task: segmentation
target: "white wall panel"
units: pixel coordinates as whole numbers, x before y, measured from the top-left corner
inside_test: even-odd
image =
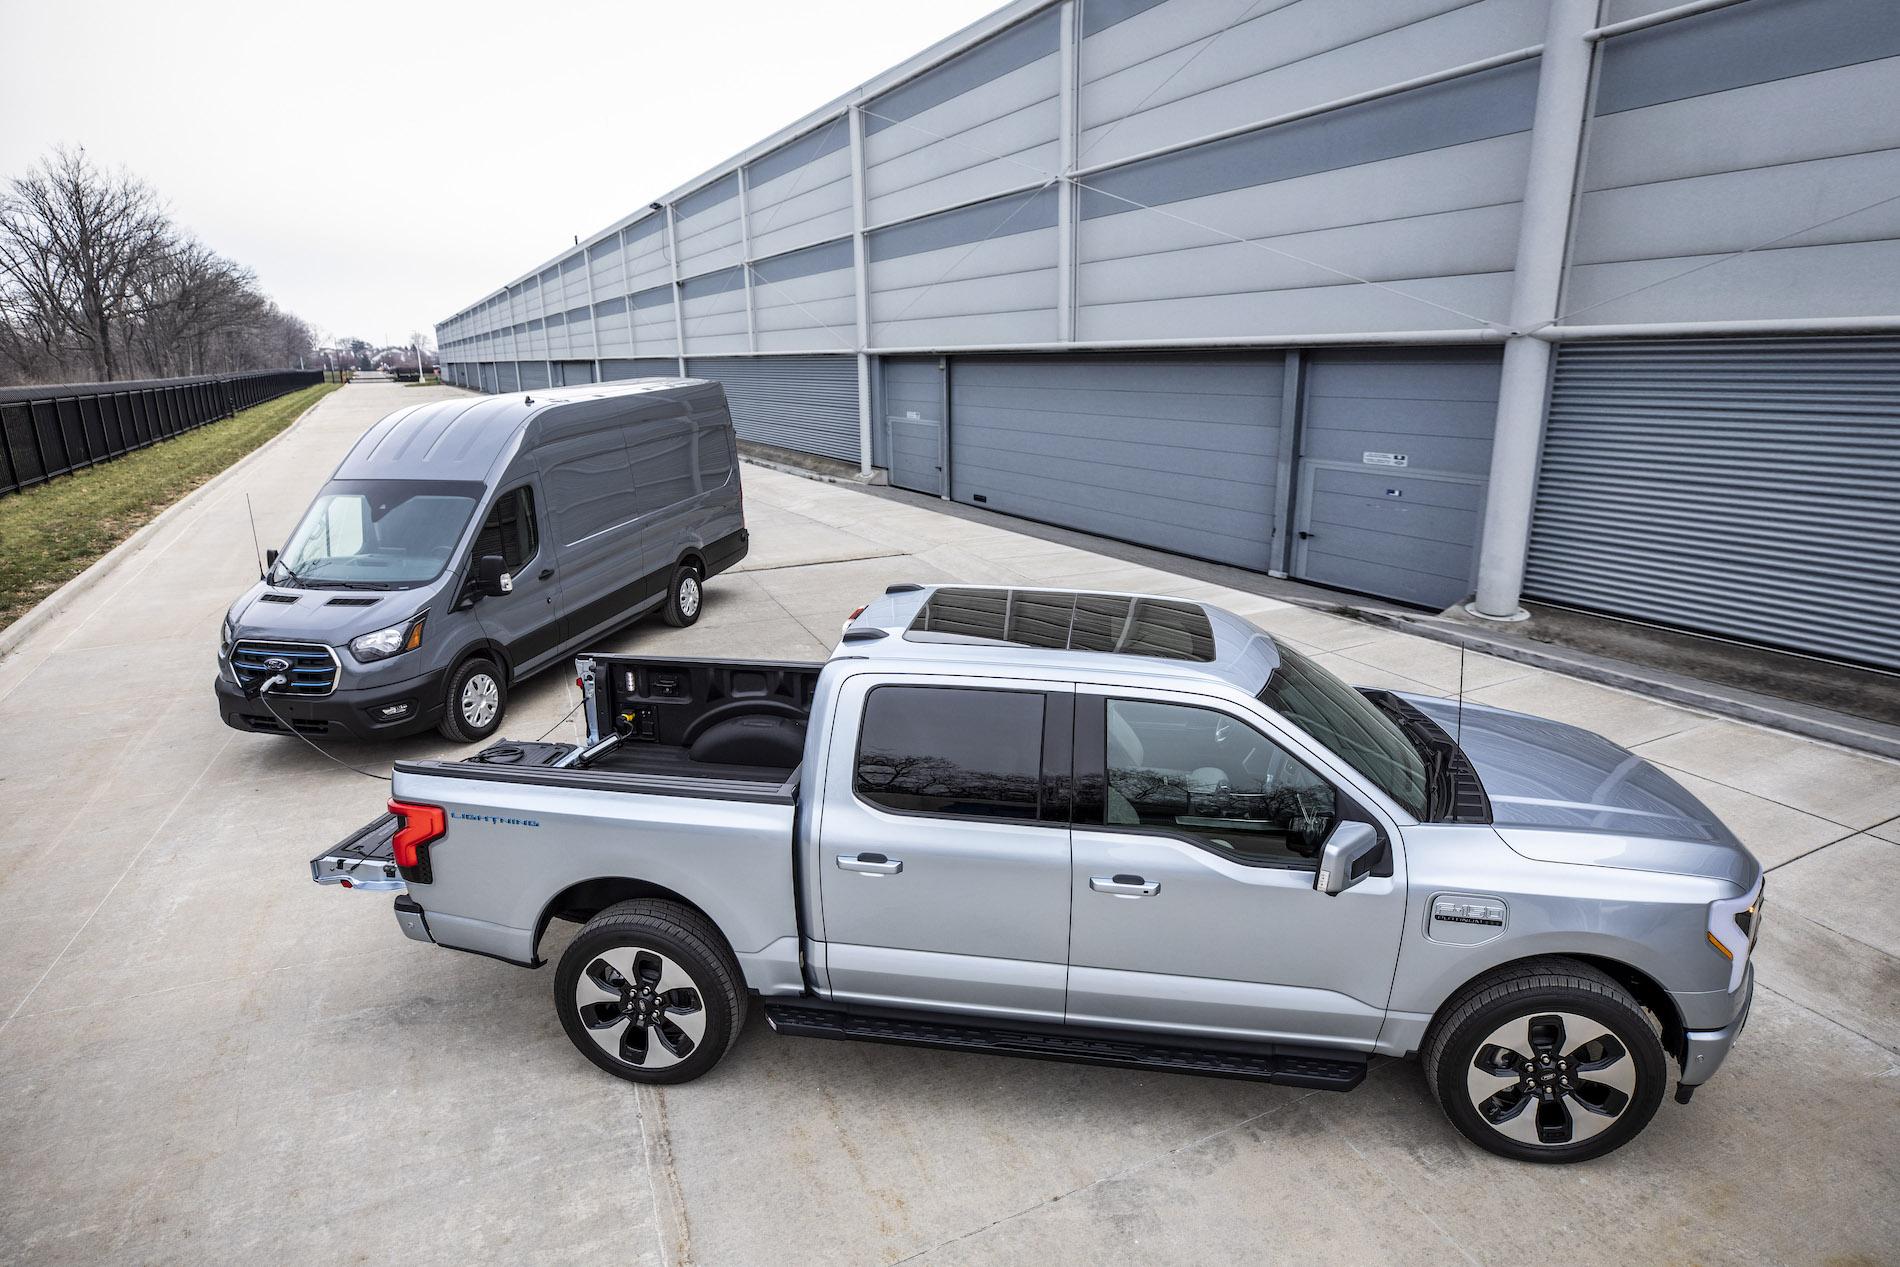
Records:
[[[627,228],[626,265],[628,273],[625,289],[629,293],[636,293],[671,281],[671,258],[668,252],[662,216],[656,214]]]
[[[727,176],[708,189],[682,199],[676,208],[675,237],[680,258],[681,276],[691,276],[733,266],[742,261],[741,232],[736,180]]]
[[[819,350],[851,349],[855,342],[855,277],[849,268],[767,283],[754,280],[755,327],[758,351]]]
[[[642,357],[674,355],[678,352],[673,305],[662,292],[647,292],[635,298],[642,300],[633,306],[632,321],[635,354]]]
[[[1080,53],[1079,152],[1081,165],[1100,164],[1540,43],[1547,9],[1546,0],[1380,0],[1376,3],[1311,0],[1260,4],[1249,18],[1228,27],[1244,6],[1208,3],[1204,0],[1169,0],[1085,37]]]
[[[774,255],[791,248],[848,234],[852,227],[850,150],[843,142],[849,126],[842,115],[785,151],[795,158],[804,152],[821,151],[817,156],[790,167],[768,155],[749,171],[747,204],[753,256]]]
[[[973,345],[1053,341],[1056,336],[1055,230],[1039,229],[870,263],[870,338],[876,346]]]
[[[746,295],[742,272],[735,268],[724,273],[689,280],[681,287],[683,333],[689,355],[715,355],[746,352],[748,348],[746,313]]]
[[[868,215],[871,223],[885,223],[1030,184],[1054,174],[1060,160],[1057,146],[1059,69],[1054,53],[905,120],[866,134],[865,144]]]

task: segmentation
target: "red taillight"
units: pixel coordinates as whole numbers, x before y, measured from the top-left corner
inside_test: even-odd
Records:
[[[848,625],[851,621],[855,621],[866,609],[866,606],[860,606],[849,614],[846,622]]]
[[[391,799],[388,803],[388,811],[399,819],[399,826],[392,840],[394,859],[399,867],[412,868],[421,865],[418,854],[418,848],[446,835],[446,815],[442,808],[431,805],[407,803]]]

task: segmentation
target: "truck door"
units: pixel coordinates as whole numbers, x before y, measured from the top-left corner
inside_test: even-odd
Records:
[[[1270,737],[1264,725],[1207,696],[1081,687],[1076,698],[1076,782],[1070,963],[1066,1018],[1072,1024],[1129,1027],[1174,1034],[1370,1047],[1385,1015],[1404,916],[1405,894],[1399,832],[1318,772],[1319,760],[1296,754],[1292,736]],[[1372,874],[1337,896],[1314,888],[1321,842],[1341,817],[1370,820],[1387,839],[1387,853]]]
[[[1067,684],[951,677],[894,677],[866,672],[841,684],[817,830],[818,873],[830,994],[839,1001],[1042,1021],[1061,1021],[1064,1003],[1069,917],[1070,841],[1068,799],[1074,690]]]

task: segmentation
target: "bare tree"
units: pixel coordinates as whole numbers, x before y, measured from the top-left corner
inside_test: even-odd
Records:
[[[125,171],[102,171],[82,149],[59,148],[0,195],[0,276],[9,295],[7,308],[25,308],[25,328],[69,335],[87,357],[96,380],[109,381],[118,376],[119,358],[114,335],[139,312],[140,280],[162,260],[170,246],[170,225],[150,188]]]

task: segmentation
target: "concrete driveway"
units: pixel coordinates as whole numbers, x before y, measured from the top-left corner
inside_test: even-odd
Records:
[[[1416,1064],[1386,1060],[1350,1095],[994,1058],[776,1038],[758,1020],[715,1074],[679,1089],[637,1089],[601,1074],[571,1049],[551,1010],[551,976],[405,941],[381,898],[313,887],[305,860],[379,811],[386,789],[289,739],[235,734],[219,724],[210,693],[219,615],[255,572],[243,494],[250,493],[265,541],[278,541],[350,441],[384,411],[450,390],[358,383],[334,395],[279,441],[179,512],[107,579],[0,664],[0,1261],[26,1263],[584,1261],[658,1264],[1400,1262],[1900,1263],[1900,767],[1481,656],[1466,665],[1470,697],[1590,726],[1671,768],[1773,866],[1754,1015],[1727,1068],[1685,1108],[1666,1103],[1645,1135],[1612,1157],[1566,1170],[1511,1165],[1466,1146],[1428,1101]],[[961,579],[1143,589],[1221,601],[1319,653],[1349,680],[1449,693],[1458,681],[1453,649],[843,488],[749,467],[744,474],[755,550],[741,570],[709,585],[705,618],[691,633],[642,624],[614,649],[820,658],[849,610],[894,580]],[[573,705],[572,680],[551,672],[516,693],[506,734],[538,737]],[[417,740],[337,755],[373,770],[448,746]]]

